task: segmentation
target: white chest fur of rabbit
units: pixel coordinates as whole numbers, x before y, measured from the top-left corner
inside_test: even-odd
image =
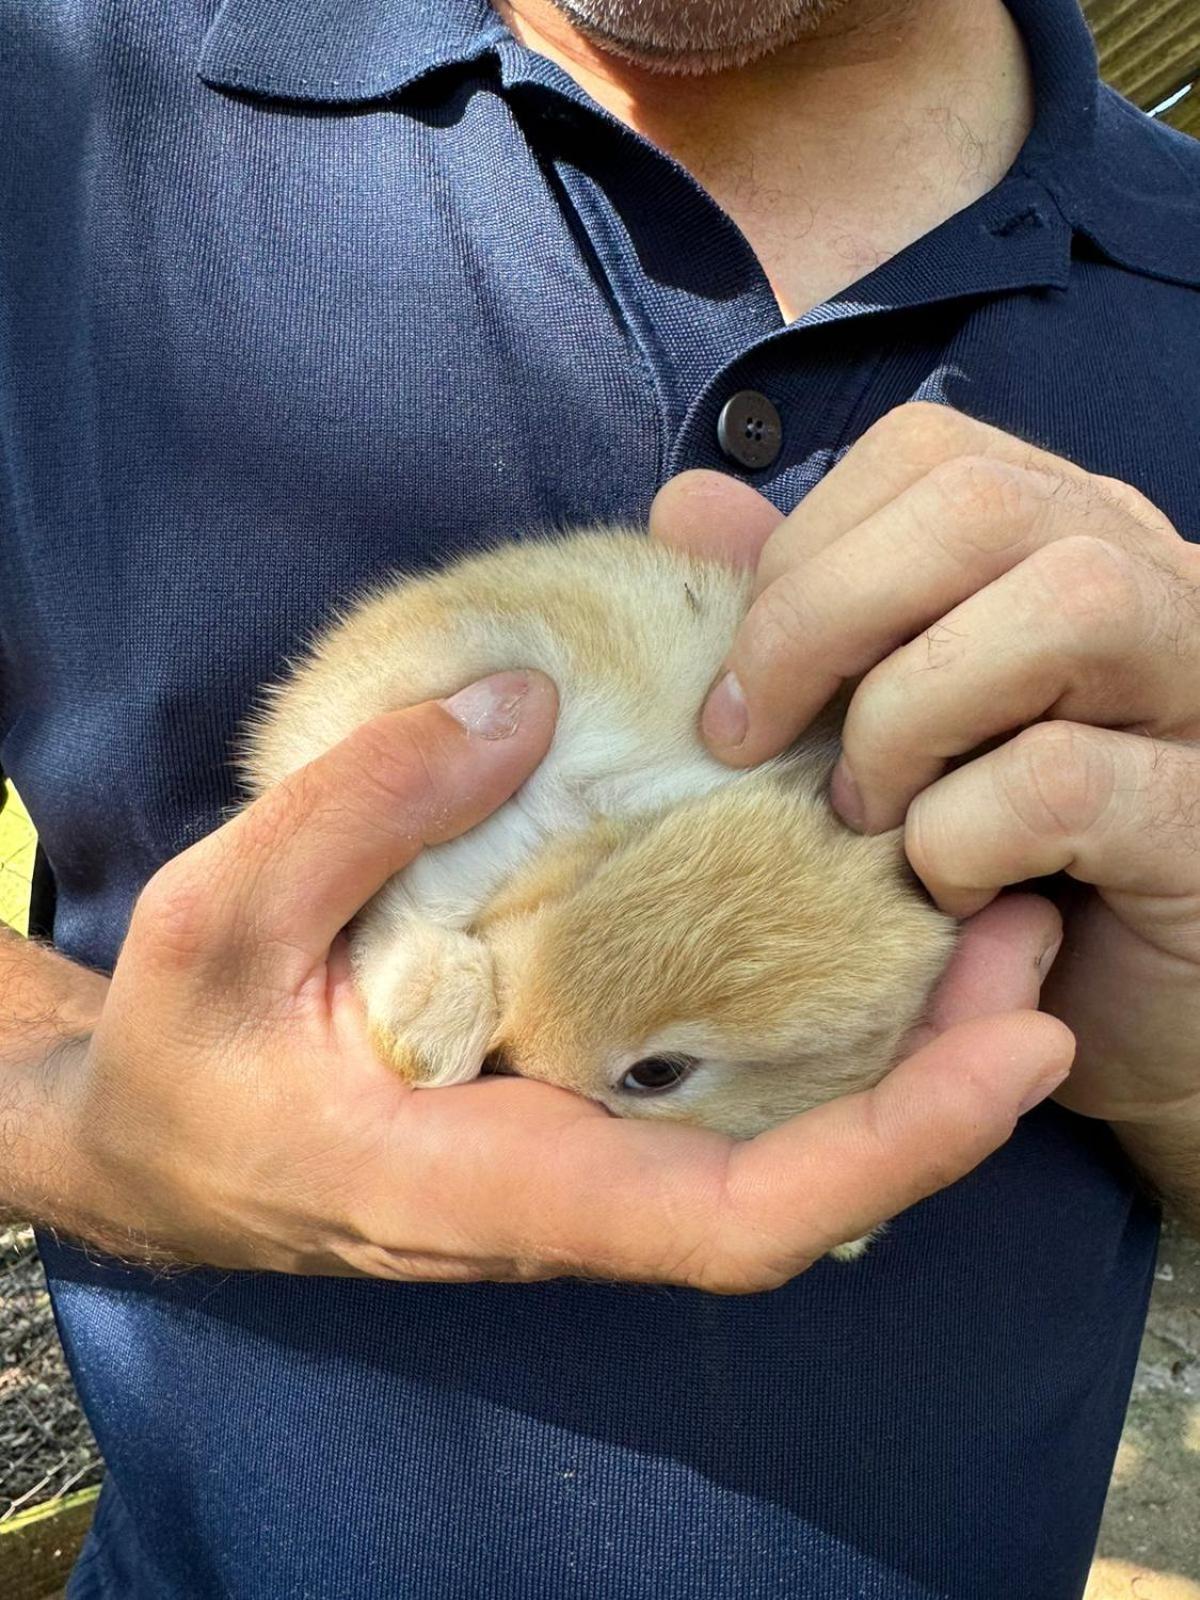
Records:
[[[550,754],[515,796],[468,835],[428,850],[373,898],[350,929],[354,967],[377,1049],[408,1080],[433,1087],[468,1080],[489,1064],[584,1093],[622,1115],[674,1117],[748,1137],[822,1101],[875,1083],[894,1062],[953,946],[953,924],[929,905],[906,873],[897,835],[864,840],[840,825],[823,794],[836,751],[836,729],[826,723],[777,762],[740,774],[709,756],[698,737],[698,713],[751,598],[748,575],[653,544],[639,533],[605,530],[501,547],[380,589],[337,621],[268,701],[249,732],[243,770],[255,793],[279,781],[378,713],[449,695],[476,679],[506,668],[538,668],[557,684],[561,712]]]

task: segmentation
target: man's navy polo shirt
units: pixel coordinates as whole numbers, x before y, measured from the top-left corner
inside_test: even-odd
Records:
[[[1036,66],[1037,126],[1011,173],[992,193],[788,328],[742,235],[683,171],[605,115],[555,67],[519,46],[480,0],[0,0],[0,446],[0,757],[30,805],[58,885],[57,945],[71,957],[110,968],[139,888],[161,863],[217,825],[232,798],[230,740],[255,691],[337,601],[390,570],[418,568],[497,531],[642,516],[662,479],[685,466],[724,467],[715,418],[735,390],[765,391],[784,420],[781,456],[747,479],[790,508],[874,420],[914,396],[943,401],[1140,488],[1190,535],[1200,529],[1200,150],[1099,88],[1089,38],[1072,0],[1010,0]],[[1152,1265],[1156,1225],[1106,1127],[1043,1107],[974,1175],[907,1213],[858,1267],[823,1263],[776,1294],[739,1298],[569,1280],[534,1286],[413,1286],[199,1272],[161,1278],[42,1239],[63,1339],[110,1473],[72,1599],[185,1596],[328,1600],[755,1597],[1053,1600],[1081,1592],[1133,1369]]]

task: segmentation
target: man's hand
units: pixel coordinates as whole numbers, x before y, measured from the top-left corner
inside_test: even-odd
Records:
[[[1038,957],[1057,942],[1056,916],[1037,900],[988,908],[980,937],[960,958],[960,982],[914,1058],[877,1090],[823,1108],[744,1146],[705,1131],[613,1119],[599,1106],[547,1085],[490,1077],[453,1088],[413,1091],[384,1068],[370,1049],[340,930],[372,893],[423,847],[471,827],[512,793],[548,747],[554,694],[545,679],[506,676],[498,718],[469,707],[463,724],[435,704],[377,719],[164,868],[141,896],[93,1037],[33,1072],[37,1096],[56,1104],[66,1156],[31,1206],[42,1218],[127,1257],[325,1274],[363,1273],[410,1280],[533,1279],[568,1273],[671,1282],[730,1292],[770,1288],[973,1166],[1007,1137],[1021,1108],[1049,1092],[1067,1070],[1073,1044],[1062,1026],[1035,1013]]]
[[[710,697],[702,724],[713,751],[737,766],[762,761],[790,743],[842,681],[862,677],[850,705],[832,799],[848,823],[872,833],[905,823],[908,857],[942,909],[962,917],[990,903],[1003,886],[1062,871],[1089,887],[1069,917],[1063,949],[1044,998],[1078,1037],[1078,1062],[1059,1099],[1083,1113],[1141,1125],[1136,1152],[1155,1176],[1154,1129],[1191,1127],[1190,1148],[1200,1197],[1200,637],[1200,555],[1141,494],[942,407],[909,404],[867,432],[792,514],[784,519],[744,485],[712,474],[685,474],[662,490],[651,524],[660,538],[757,562],[757,597],[727,659],[731,674]],[[1179,1190],[1179,1161],[1165,1179]]]

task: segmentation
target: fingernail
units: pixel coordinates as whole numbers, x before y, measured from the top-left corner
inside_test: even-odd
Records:
[[[1018,1109],[1018,1116],[1022,1116],[1040,1104],[1053,1093],[1069,1077],[1070,1067],[1068,1066],[1030,1090]]]
[[[521,710],[529,688],[529,680],[526,674],[517,672],[504,672],[474,683],[442,702],[442,706],[471,736],[489,740],[501,740],[512,736],[519,726]]]
[[[1052,966],[1062,945],[1062,936],[1061,934],[1041,953],[1036,962],[1036,970],[1040,982],[1044,981]]]
[[[865,809],[857,783],[844,760],[840,758],[831,779],[830,798],[835,809],[846,824],[857,831],[862,831],[865,826]]]
[[[723,678],[709,697],[702,716],[702,731],[708,741],[719,746],[734,747],[741,745],[748,731],[748,712],[743,691],[737,676],[730,670]]]

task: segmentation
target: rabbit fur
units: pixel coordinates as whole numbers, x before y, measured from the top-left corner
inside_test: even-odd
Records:
[[[752,597],[751,574],[653,542],[636,530],[602,529],[507,544],[433,572],[384,584],[338,618],[265,698],[246,735],[241,770],[254,795],[277,783],[377,714],[448,696],[476,679],[507,668],[537,668],[557,684],[560,711],[550,753],[514,796],[468,834],[426,850],[378,892],[350,927],[353,965],[376,1049],[403,1078],[421,1087],[458,1084],[489,1068],[547,1081],[597,1100],[617,1115],[676,1119],[748,1138],[824,1101],[874,1085],[896,1061],[954,947],[954,924],[927,901],[904,862],[899,833],[861,838],[839,822],[824,793],[838,750],[838,717],[828,714],[781,758],[743,773],[708,754],[698,734],[698,714]]]

